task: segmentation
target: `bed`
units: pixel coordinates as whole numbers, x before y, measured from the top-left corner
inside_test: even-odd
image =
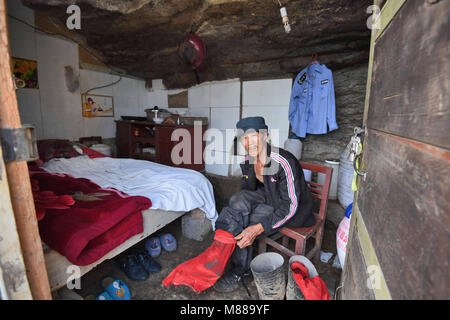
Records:
[[[144,197],[151,200],[151,207],[142,211],[142,231],[130,237],[95,261],[86,265],[79,265],[79,277],[85,274],[104,261],[114,257],[178,218],[187,212],[197,209],[203,211],[214,227],[214,223],[217,217],[212,185],[201,173],[187,169],[171,167],[143,160],[127,159],[81,155],[77,153],[68,154],[63,158],[46,158],[44,163],[40,165],[40,169],[54,176],[64,176],[79,180],[87,180],[105,190],[113,190],[130,197]],[[68,258],[61,254],[61,250],[51,249],[43,240],[46,265],[52,292],[66,285],[69,278],[75,271],[69,267],[74,265],[73,260]]]

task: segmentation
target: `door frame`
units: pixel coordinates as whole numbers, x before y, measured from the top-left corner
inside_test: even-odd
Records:
[[[391,296],[369,235],[357,203],[358,191],[356,191],[354,196],[352,213],[350,223],[348,240],[346,252],[349,252],[352,237],[357,237],[366,266],[376,266],[379,271],[378,278],[380,286],[377,288],[371,289],[376,300],[392,300]],[[378,19],[372,19],[372,29],[368,72],[366,92],[363,120],[363,126],[367,127],[368,112],[370,104],[370,99],[375,46],[378,39],[407,0],[388,0],[380,11]],[[344,268],[342,275],[341,286],[345,285],[346,275]],[[374,0],[374,5],[378,5],[381,0]],[[347,253],[344,265],[347,265],[348,255]],[[357,184],[359,191],[360,180],[358,177]],[[361,163],[365,164],[364,153]],[[375,23],[379,23],[379,28],[375,28]],[[365,146],[367,139],[364,140],[363,151]],[[368,133],[366,129],[365,136],[367,138]],[[361,169],[364,171],[364,167]]]
[[[5,210],[8,215],[0,219],[10,219],[4,222],[9,224],[8,231],[0,236],[5,237],[1,242],[10,242],[15,246],[6,248],[6,252],[0,252],[1,258],[5,258],[10,264],[1,264],[4,291],[8,293],[7,298],[13,299],[30,298],[38,300],[48,300],[52,299],[42,244],[39,231],[27,163],[23,161],[10,161],[5,164],[2,157],[1,165],[6,169],[2,177],[8,177],[2,182],[2,188],[7,189],[8,197],[5,202],[6,206],[10,205],[10,208]],[[0,129],[17,129],[22,127],[19,113],[16,93],[13,84],[12,72],[10,63],[11,59],[10,54],[6,1],[0,0],[0,107]],[[18,290],[24,295],[17,296],[13,291]],[[3,186],[6,181],[8,188]],[[16,235],[20,244],[18,246]],[[22,283],[26,283],[22,289]],[[24,275],[21,270],[26,271]],[[21,285],[15,286],[18,282]],[[14,260],[11,260],[14,255]]]
[[[0,230],[2,230],[0,245],[0,300],[28,300],[32,299],[32,295],[26,274],[26,269],[23,257],[13,210],[10,198],[10,194],[3,156],[2,148],[0,146]]]

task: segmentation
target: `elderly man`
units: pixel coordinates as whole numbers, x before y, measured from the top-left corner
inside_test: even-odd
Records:
[[[240,120],[237,124],[239,139],[249,154],[241,165],[242,173],[242,190],[232,196],[227,207],[222,210],[215,224],[216,230],[213,243],[203,252],[197,256],[177,266],[162,282],[164,286],[168,287],[172,284],[176,286],[181,285],[187,286],[196,292],[200,292],[212,286],[219,292],[230,292],[237,289],[247,275],[251,275],[249,268],[253,255],[253,244],[256,238],[262,234],[270,235],[283,226],[300,227],[308,227],[313,225],[315,221],[312,211],[312,195],[305,181],[302,169],[296,158],[287,151],[273,147],[267,143],[267,127],[262,117],[251,117]],[[229,272],[223,274],[229,260],[231,264]]]
[[[217,229],[225,230],[235,236],[236,247],[231,256],[231,269],[214,284],[214,289],[220,292],[233,292],[247,276],[251,276],[250,269],[250,263],[253,257],[253,243],[260,234],[271,235],[283,226],[298,227],[308,227],[313,225],[315,221],[312,211],[312,195],[305,181],[302,169],[298,161],[292,154],[285,150],[273,147],[267,143],[268,135],[264,117],[249,117],[241,120],[236,124],[239,139],[248,154],[241,165],[242,173],[242,185],[241,190],[232,196],[227,207],[222,210],[215,225]]]

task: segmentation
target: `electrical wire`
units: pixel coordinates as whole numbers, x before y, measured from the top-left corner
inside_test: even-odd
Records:
[[[84,95],[88,93],[93,90],[100,89],[112,86],[116,84],[122,80],[122,76],[120,76],[120,78],[116,81],[110,84],[102,86],[92,88],[82,93],[82,95]]]

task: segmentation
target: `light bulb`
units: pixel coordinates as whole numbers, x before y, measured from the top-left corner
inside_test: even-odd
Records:
[[[282,22],[284,26],[285,32],[290,34],[291,28],[289,24],[289,19],[287,15],[287,12],[286,7],[282,7],[281,9],[280,7],[281,18],[282,16]]]

